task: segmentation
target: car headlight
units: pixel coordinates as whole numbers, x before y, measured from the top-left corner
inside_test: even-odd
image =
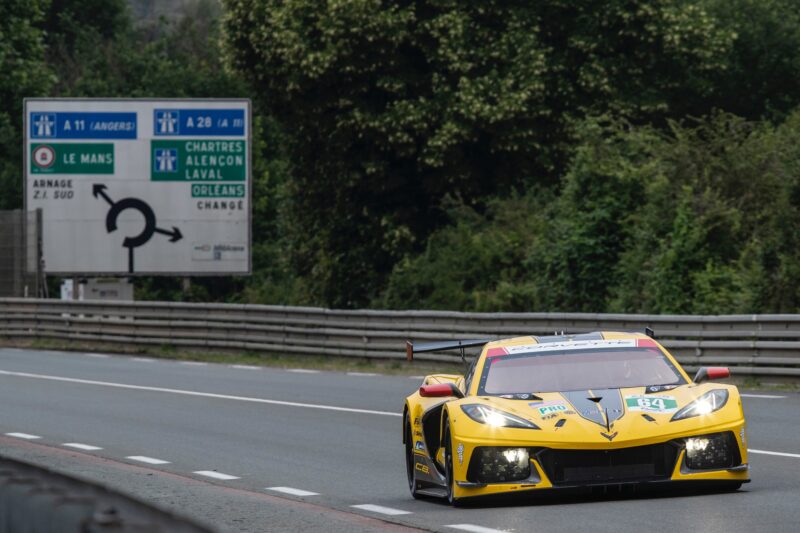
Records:
[[[714,389],[704,394],[697,399],[676,412],[670,421],[675,421],[702,415],[706,415],[721,409],[727,402],[729,395],[728,391],[724,389]]]
[[[729,468],[741,463],[735,436],[730,432],[685,438],[685,444],[686,454],[685,459],[687,468],[695,470]]]
[[[525,429],[540,429],[538,426],[524,419],[506,412],[485,405],[477,404],[461,405],[461,409],[474,421],[496,427],[524,428]]]

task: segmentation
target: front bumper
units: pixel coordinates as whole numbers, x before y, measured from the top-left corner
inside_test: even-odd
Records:
[[[710,435],[724,435],[732,458],[722,466],[717,462],[714,467],[701,469],[688,467],[699,464],[694,450],[692,460],[687,461],[686,439],[694,437],[708,437],[708,432],[687,435],[662,441],[627,447],[576,449],[520,445],[529,450],[530,469],[523,479],[514,481],[488,482],[476,477],[474,466],[470,471],[470,464],[476,451],[483,446],[477,443],[458,442],[464,446],[464,461],[459,465],[454,465],[456,485],[454,489],[456,498],[467,498],[497,494],[555,489],[571,489],[596,486],[646,485],[654,487],[687,482],[719,483],[732,485],[749,482],[749,471],[743,421],[742,423],[725,428],[716,428]],[[515,444],[503,442],[503,446]]]

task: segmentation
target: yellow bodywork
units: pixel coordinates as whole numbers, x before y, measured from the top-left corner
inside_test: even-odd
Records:
[[[478,446],[499,446],[572,450],[614,450],[663,443],[689,437],[729,431],[736,435],[742,466],[719,470],[690,471],[683,469],[685,449],[680,449],[670,481],[693,480],[747,482],[749,478],[744,415],[738,390],[735,386],[711,382],[695,384],[668,351],[661,344],[656,344],[687,382],[668,391],[668,395],[676,400],[679,410],[711,389],[726,389],[729,394],[727,403],[717,412],[676,421],[670,421],[674,413],[647,412],[648,418],[625,407],[625,413],[613,422],[614,439],[608,439],[609,431],[572,410],[557,415],[540,413],[531,402],[494,396],[477,396],[479,385],[477,377],[483,370],[488,351],[493,348],[537,344],[536,337],[520,337],[485,344],[476,364],[476,375],[466,391],[464,377],[455,375],[433,375],[425,377],[424,384],[453,382],[465,394],[464,398],[425,398],[417,392],[407,397],[405,406],[413,433],[404,437],[424,441],[423,415],[442,404],[439,428],[448,420],[452,437],[453,495],[456,499],[504,493],[554,488],[543,467],[533,455],[529,459],[534,482],[504,482],[477,484],[467,483],[467,471],[473,451]],[[459,407],[463,404],[484,404],[533,422],[539,430],[489,426],[469,418]],[[445,451],[442,443],[436,450],[415,450],[415,456],[443,472]],[[536,392],[543,402],[570,404],[563,394],[556,392]],[[603,339],[650,339],[643,334],[603,332]],[[621,397],[645,395],[645,387],[619,388]],[[559,427],[555,425],[562,419],[567,419]]]

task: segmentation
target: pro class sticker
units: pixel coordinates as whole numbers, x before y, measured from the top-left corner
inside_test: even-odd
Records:
[[[625,396],[625,405],[629,411],[640,411],[658,413],[671,413],[677,411],[677,402],[674,397],[670,396],[643,395]]]
[[[537,411],[540,416],[544,416],[548,415],[567,411],[569,409],[568,406],[561,402],[555,401],[548,402],[537,402],[529,403],[529,406],[533,408]]]

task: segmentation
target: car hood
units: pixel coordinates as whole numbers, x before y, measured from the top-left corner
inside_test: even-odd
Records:
[[[478,438],[493,437],[497,440],[512,440],[529,439],[546,445],[550,442],[568,445],[573,442],[579,448],[591,443],[633,446],[638,442],[649,442],[656,436],[668,438],[711,431],[717,427],[742,418],[741,404],[735,386],[707,383],[702,385],[688,384],[672,388],[642,387],[585,390],[504,397],[470,397],[459,400],[459,404],[480,403],[512,414],[534,423],[541,430],[491,427],[468,419],[459,429],[462,435],[474,434]],[[710,414],[677,421],[671,420],[676,412],[712,389],[726,389],[729,393],[728,401],[722,409]]]

